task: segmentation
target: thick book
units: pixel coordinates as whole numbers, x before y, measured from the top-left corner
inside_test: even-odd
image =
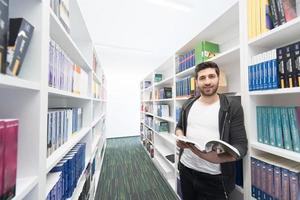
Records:
[[[4,150],[5,146],[3,145],[5,145],[4,140],[5,129],[5,125],[3,120],[0,120],[0,199],[2,199],[3,195],[3,182],[4,176],[3,172],[4,166]]]
[[[227,153],[234,157],[236,159],[241,156],[239,152],[235,147],[224,141],[220,140],[212,140],[205,143],[201,144],[184,136],[179,136],[173,135],[176,139],[187,143],[192,144],[201,151],[209,152],[214,151],[215,151],[219,154]]]
[[[11,20],[10,18],[9,35],[9,40],[7,50],[7,61],[8,67],[7,65],[6,73],[12,75],[17,76],[19,73],[23,62],[25,57],[33,34],[34,28],[28,21],[23,18],[12,18]]]
[[[294,73],[294,84],[297,88],[298,87],[300,86],[300,42],[296,42],[298,43],[295,43],[291,45],[292,47],[291,46],[292,52],[292,65]]]
[[[0,3],[0,18],[1,22],[0,31],[0,73],[6,73],[6,64],[7,46],[9,21],[8,16],[9,18],[9,5],[8,0],[1,0]]]
[[[4,154],[4,163],[3,176],[4,174],[3,187],[4,199],[11,199],[15,196],[16,192],[16,185],[17,169],[17,165],[18,133],[19,121],[16,119],[6,119],[8,120],[4,120],[5,124],[4,143],[5,143]]]

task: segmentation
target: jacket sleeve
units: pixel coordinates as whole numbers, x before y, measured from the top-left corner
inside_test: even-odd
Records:
[[[236,148],[237,148],[241,155],[239,159],[243,158],[246,154],[248,149],[248,142],[247,138],[246,133],[244,122],[244,115],[242,106],[239,104],[237,104],[236,107],[237,109],[234,111],[232,116],[230,120],[230,130],[229,128],[230,136],[230,143]]]

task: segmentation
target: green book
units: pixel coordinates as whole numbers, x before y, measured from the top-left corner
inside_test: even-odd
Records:
[[[293,149],[296,152],[300,152],[300,145],[299,132],[297,120],[296,115],[296,111],[295,107],[289,107],[287,108],[290,127],[292,141]]]
[[[209,59],[215,56],[216,53],[219,53],[219,45],[211,42],[205,41],[201,41],[196,45],[195,52],[195,57],[196,65]]]
[[[269,130],[268,123],[268,118],[267,107],[262,107],[262,122],[263,126],[261,127],[263,127],[262,131],[263,135],[263,143],[268,144],[270,144]]]
[[[281,121],[281,116],[280,107],[274,107],[273,113],[275,117],[274,116],[275,129],[276,145],[276,146],[280,148],[284,148],[283,141],[283,135]]]
[[[268,119],[268,126],[269,124],[268,129],[269,133],[270,143],[272,146],[276,146],[275,128],[275,122],[274,118],[275,118],[273,110],[275,109],[272,107],[267,107]]]
[[[257,106],[256,110],[257,114],[257,139],[258,142],[263,143],[263,131],[262,116],[262,108],[261,106]]]
[[[163,75],[164,74],[155,74],[154,78],[154,82],[158,82],[162,81]]]
[[[290,129],[289,121],[288,116],[288,112],[286,107],[282,107],[281,110],[281,118],[283,134],[284,142],[284,148],[288,150],[293,150],[292,147],[292,143]]]

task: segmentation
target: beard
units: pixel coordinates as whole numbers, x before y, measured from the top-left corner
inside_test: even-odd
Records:
[[[218,84],[211,86],[198,87],[198,89],[199,89],[202,96],[212,96],[216,94],[218,89]]]

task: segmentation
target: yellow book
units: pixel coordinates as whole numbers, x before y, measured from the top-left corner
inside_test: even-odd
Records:
[[[252,6],[251,1],[253,0],[248,0],[247,3],[247,19],[248,35],[248,39],[254,38],[253,37],[253,32],[252,25],[253,21],[252,10],[253,9]]]
[[[257,19],[256,8],[255,4],[256,0],[248,0],[252,2],[250,3],[251,7],[251,30],[252,38],[256,37],[257,33],[256,32],[256,21]]]
[[[256,18],[255,22],[256,26],[256,33],[255,35],[256,37],[261,34],[261,11],[260,13],[261,1],[263,0],[255,0],[255,8]]]
[[[192,76],[190,80],[190,85],[191,91],[192,93],[195,89],[195,78],[193,77]]]

